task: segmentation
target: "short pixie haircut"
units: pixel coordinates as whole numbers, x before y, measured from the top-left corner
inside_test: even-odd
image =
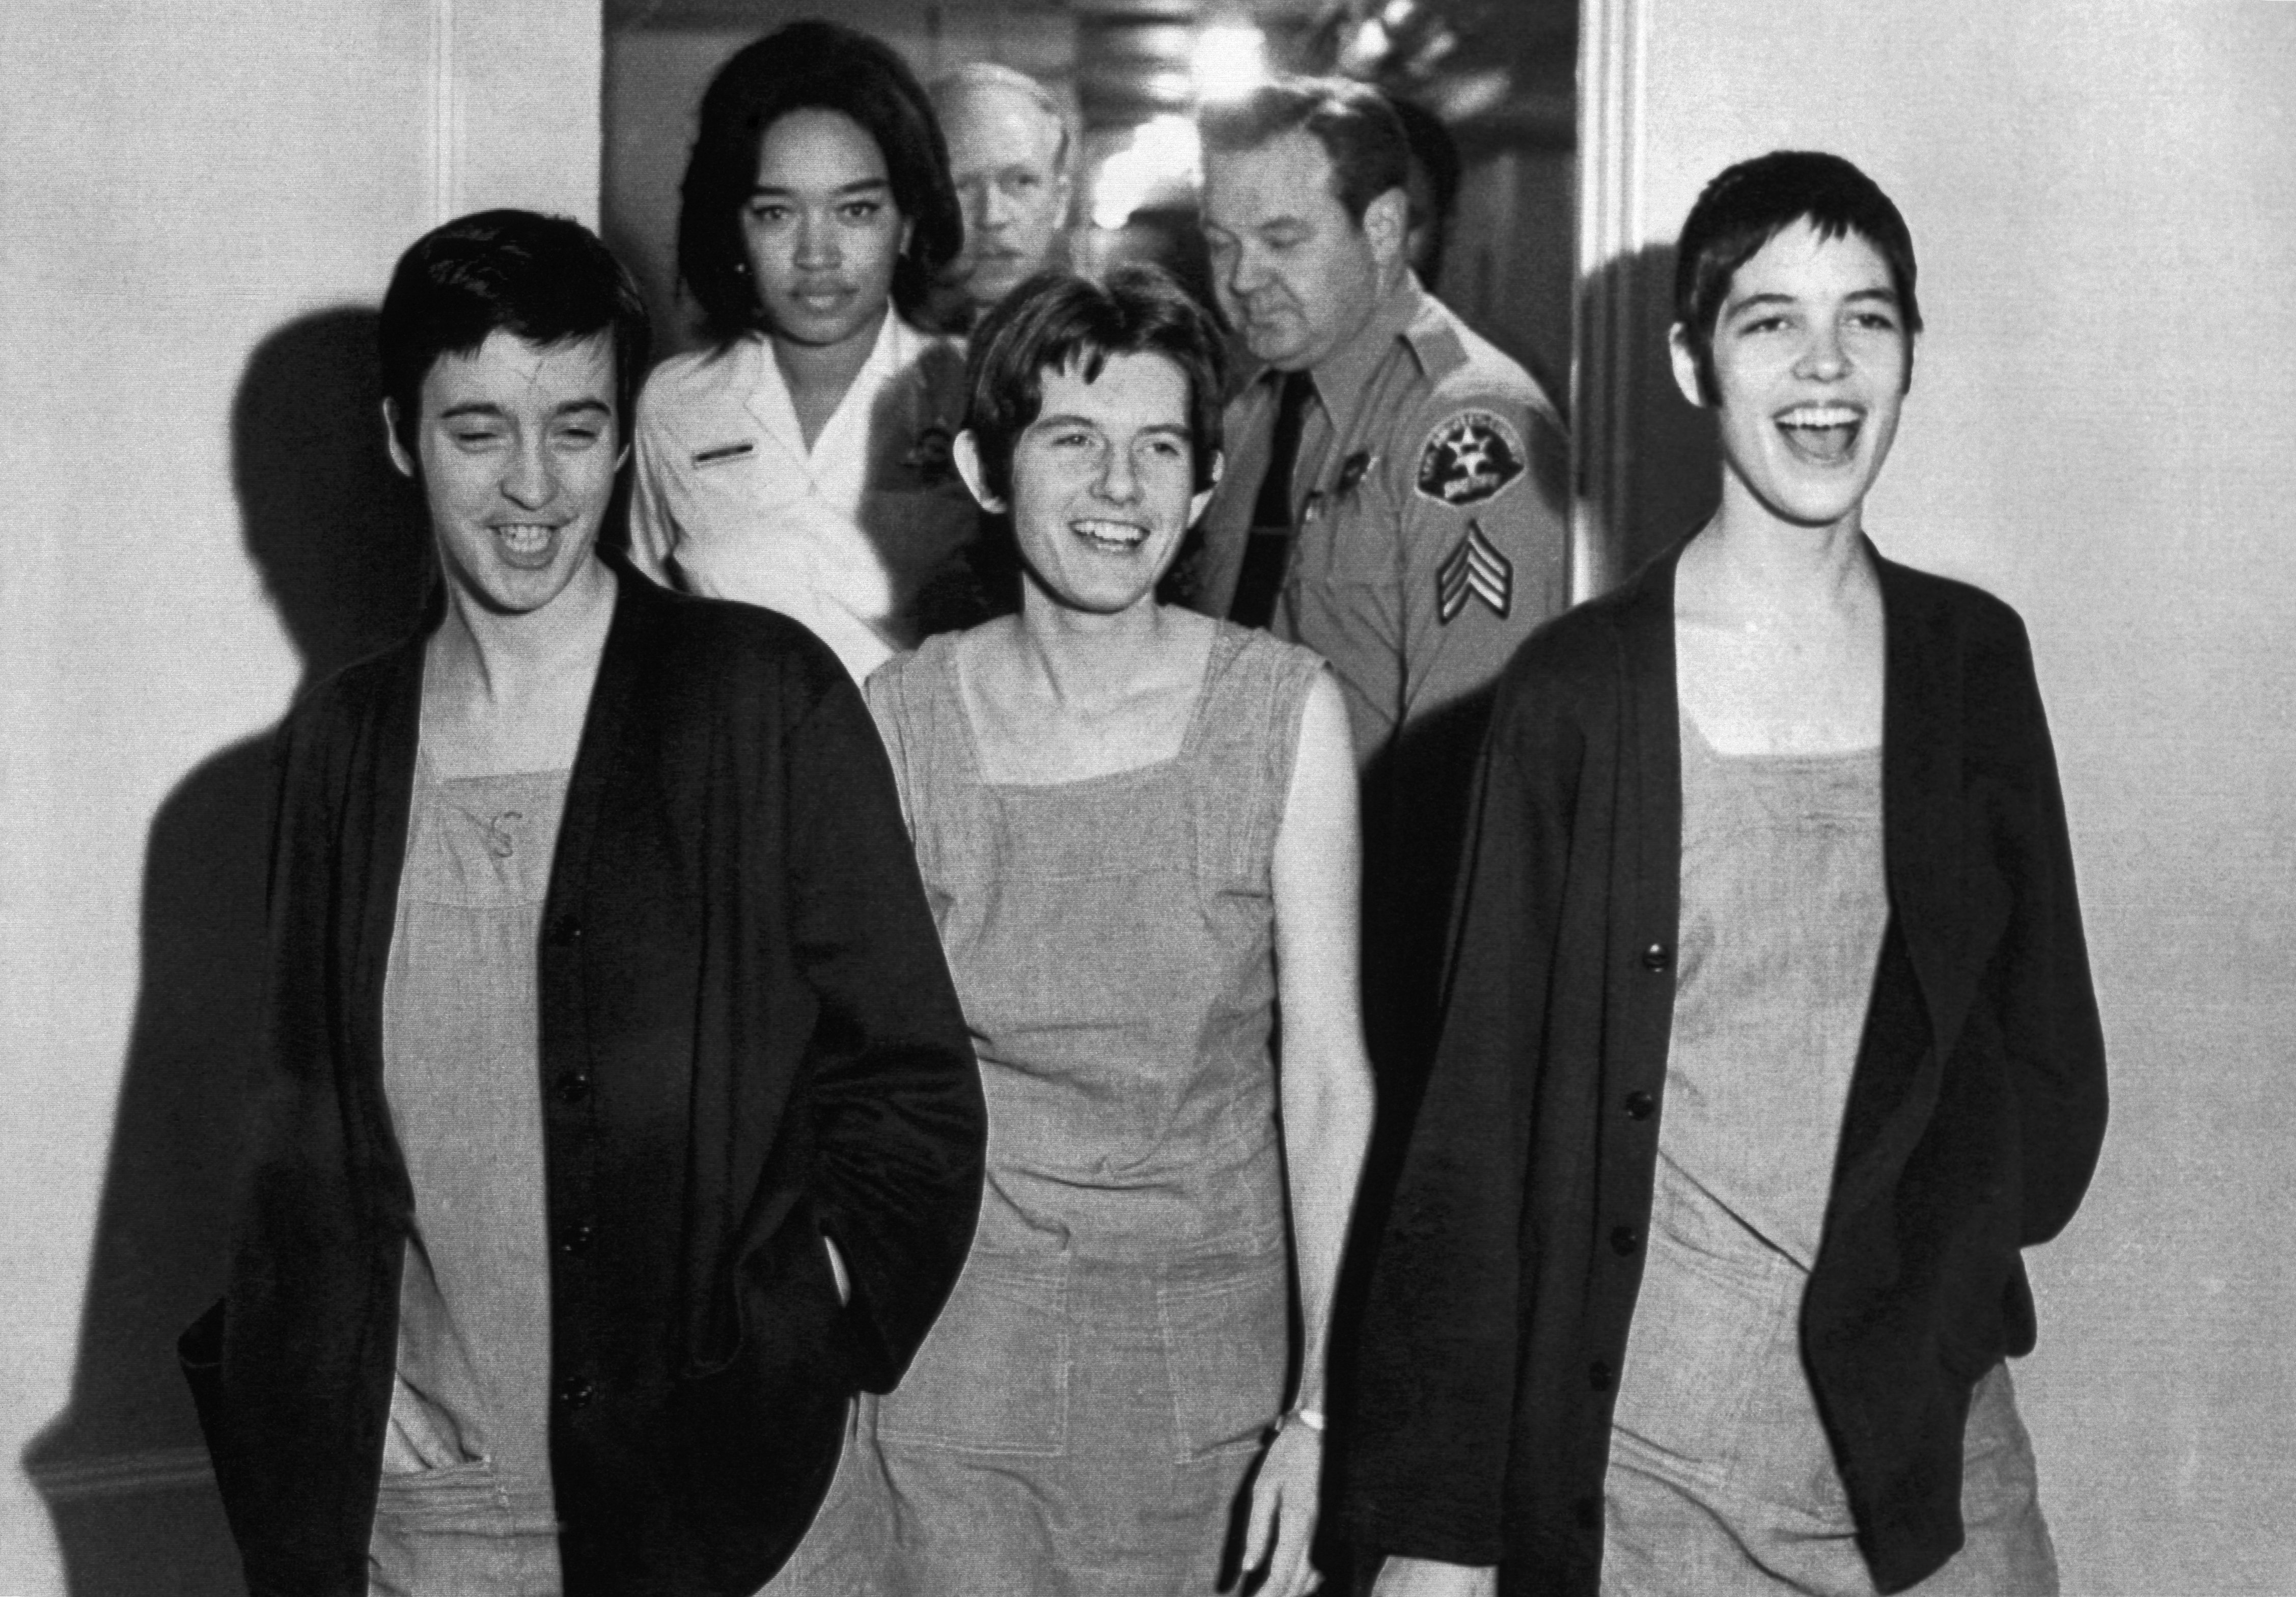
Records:
[[[1019,438],[1041,414],[1045,374],[1077,370],[1086,381],[1095,381],[1111,356],[1154,354],[1178,366],[1188,386],[1187,418],[1194,487],[1200,493],[1214,485],[1227,371],[1226,343],[1209,313],[1161,268],[1137,263],[1119,268],[1101,282],[1059,271],[1042,272],[1027,280],[988,313],[972,335],[967,367],[967,428],[974,437],[986,487],[993,496],[1010,501],[1013,458]]]
[[[1910,387],[1914,336],[1923,329],[1916,295],[1916,262],[1909,230],[1896,206],[1873,180],[1844,158],[1824,152],[1779,151],[1732,166],[1707,184],[1685,221],[1676,247],[1675,317],[1693,355],[1702,397],[1709,405],[1719,402],[1712,360],[1712,336],[1735,272],[1782,232],[1805,219],[1824,241],[1855,233],[1874,246],[1888,267],[1907,337],[1906,382]]]
[[[704,333],[722,345],[765,326],[763,310],[749,275],[740,217],[755,187],[760,146],[767,129],[791,111],[816,108],[846,115],[873,136],[886,163],[893,202],[909,226],[909,239],[896,266],[891,295],[898,311],[912,317],[922,309],[937,273],[957,254],[963,237],[962,210],[950,179],[945,139],[926,94],[901,57],[881,41],[832,21],[805,20],[790,24],[740,50],[720,69],[703,94],[697,135],[682,184],[676,247],[679,274],[701,310]]]
[[[1360,225],[1370,202],[1390,189],[1406,189],[1410,147],[1402,123],[1389,100],[1375,89],[1341,78],[1292,78],[1264,85],[1240,99],[1208,106],[1198,114],[1199,135],[1205,152],[1234,154],[1255,150],[1295,130],[1305,130],[1320,143],[1332,162],[1333,192],[1352,221]]]
[[[595,234],[571,219],[506,209],[475,213],[450,221],[422,237],[399,258],[381,307],[376,334],[385,395],[393,403],[395,436],[410,456],[417,456],[422,383],[442,356],[473,354],[497,331],[546,348],[610,334],[615,362],[616,437],[629,438],[636,395],[647,364],[652,333],[643,299],[627,271]]]

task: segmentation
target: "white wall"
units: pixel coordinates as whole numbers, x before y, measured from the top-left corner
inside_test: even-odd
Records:
[[[555,0],[221,0],[126,7],[102,0],[0,6],[0,477],[9,492],[0,593],[0,1595],[231,1590],[168,1341],[216,1277],[216,1191],[231,1128],[212,1109],[230,1090],[243,1011],[248,897],[235,883],[260,824],[261,753],[246,741],[275,721],[304,674],[373,632],[357,591],[311,608],[328,569],[393,580],[364,540],[400,533],[399,511],[336,490],[389,487],[369,467],[378,432],[360,421],[355,445],[332,426],[364,414],[365,318],[398,251],[423,229],[464,209],[512,202],[594,219],[598,183],[599,8]]]
[[[1730,161],[1781,146],[1833,149],[1860,163],[1898,200],[1915,234],[1927,332],[1896,454],[1868,509],[1868,528],[1885,553],[1976,580],[2013,602],[2030,623],[2062,763],[2112,1069],[2115,1114],[2100,1176],[2070,1231],[2032,1259],[2042,1315],[2041,1347],[2017,1372],[2070,1593],[2296,1593],[2296,5],[2185,0],[1874,0],[1852,7],[1772,0],[1591,0],[1587,230],[1636,299],[1616,323],[1646,343],[1664,326],[1665,282],[1616,262],[1671,238],[1702,184]],[[1686,471],[1710,483],[1711,455],[1651,364],[1629,373],[1624,504],[1610,504],[1615,542],[1644,549],[1681,528]],[[1599,494],[1620,438],[1601,414],[1587,442]]]

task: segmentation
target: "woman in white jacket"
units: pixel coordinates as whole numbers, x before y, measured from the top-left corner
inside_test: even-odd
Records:
[[[857,682],[896,650],[914,645],[937,605],[966,621],[964,555],[977,514],[949,463],[949,443],[964,407],[962,351],[906,321],[962,242],[962,223],[940,132],[919,83],[890,47],[837,24],[807,20],[783,28],[734,54],[709,86],[681,193],[678,269],[713,341],[708,348],[666,361],[648,380],[639,407],[631,538],[636,562],[663,584],[769,607],[800,621],[830,644]]]

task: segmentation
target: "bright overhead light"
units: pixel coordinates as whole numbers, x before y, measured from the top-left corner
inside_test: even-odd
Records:
[[[1342,47],[1339,63],[1343,71],[1367,76],[1383,61],[1392,47],[1392,38],[1385,25],[1374,17],[1365,20]]]
[[[1265,37],[1259,28],[1247,21],[1220,21],[1208,24],[1199,35],[1193,52],[1193,74],[1199,101],[1215,101],[1242,98],[1268,80]]]
[[[1112,230],[1124,226],[1134,212],[1144,204],[1194,184],[1200,165],[1201,147],[1195,124],[1190,117],[1168,114],[1154,118],[1134,129],[1128,144],[1112,153],[1102,163],[1093,184],[1091,214],[1095,226]]]

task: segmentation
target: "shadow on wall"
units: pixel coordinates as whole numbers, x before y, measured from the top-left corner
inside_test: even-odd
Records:
[[[226,1597],[245,1590],[173,1350],[176,1334],[219,1292],[242,1093],[251,1054],[263,964],[270,739],[266,733],[235,743],[204,759],[169,794],[152,823],[142,898],[141,982],[94,1242],[70,1404],[29,1446],[23,1462],[53,1519],[71,1597]],[[249,359],[231,416],[234,481],[248,550],[300,658],[305,685],[406,633],[430,581],[430,545],[419,493],[390,468],[383,447],[373,310],[343,307],[296,319],[266,339]]]
[[[694,302],[686,296],[675,271],[675,243],[663,246],[644,238],[630,219],[610,213],[601,219],[600,234],[611,252],[631,273],[647,306],[653,340],[651,359],[657,363],[673,355],[707,347],[709,340],[700,332],[700,313]],[[674,241],[675,211],[670,223]]]
[[[1614,258],[1581,283],[1578,305],[1587,378],[1580,397],[1581,491],[1602,510],[1595,592],[1614,586],[1710,516],[1718,501],[1721,467],[1716,430],[1710,415],[1684,400],[1673,378],[1667,340],[1672,319],[1676,252],[1669,243]]]

